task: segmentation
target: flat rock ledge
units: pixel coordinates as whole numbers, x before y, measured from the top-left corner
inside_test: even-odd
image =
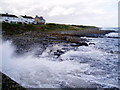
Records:
[[[4,74],[0,72],[0,73],[2,76],[2,90],[27,90],[27,89],[23,87],[13,80]]]

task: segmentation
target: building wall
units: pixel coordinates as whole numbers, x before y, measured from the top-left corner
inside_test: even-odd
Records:
[[[7,17],[3,16],[2,18],[1,16],[1,21],[11,23],[13,22],[16,23],[20,20],[16,17]]]
[[[34,23],[34,19],[25,18],[21,17],[19,17],[19,22],[27,24],[31,24]]]
[[[41,24],[45,24],[45,20],[43,20],[45,19],[41,20],[38,18],[33,19],[31,18],[24,18],[20,16],[21,17],[9,17],[3,16],[1,17],[0,15],[0,21],[2,22],[15,23],[20,23],[25,24],[23,23],[28,24],[39,24],[37,23]]]
[[[37,17],[35,17],[35,22],[38,24],[45,24],[45,20],[44,19],[42,20]]]

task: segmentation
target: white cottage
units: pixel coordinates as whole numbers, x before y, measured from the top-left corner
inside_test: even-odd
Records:
[[[2,22],[15,23],[16,23],[20,20],[19,19],[16,15],[9,14],[7,13],[5,14],[0,14],[1,15],[0,20]]]
[[[23,16],[22,15],[18,17],[15,15],[10,14],[6,13],[7,14],[0,14],[0,22],[14,23],[28,24],[45,24],[45,20],[42,16],[40,17],[37,16],[34,18],[30,16],[25,16],[27,15]]]
[[[30,16],[25,16],[27,15],[23,16],[20,16],[19,18],[19,22],[22,23],[29,24],[33,24],[34,22],[34,18]]]
[[[45,20],[42,16],[38,17],[37,14],[35,18],[35,23],[33,24],[45,24]]]

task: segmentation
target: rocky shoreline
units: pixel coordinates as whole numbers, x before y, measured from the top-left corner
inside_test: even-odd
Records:
[[[64,43],[64,45],[68,45],[68,44],[72,47],[85,46],[89,46],[89,44],[93,44],[94,46],[94,43],[87,43],[90,41],[84,38],[81,37],[93,37],[95,38],[100,37],[104,37],[105,34],[112,32],[113,32],[115,31],[104,30],[100,30],[97,28],[87,28],[89,29],[79,30],[75,30],[71,31],[73,30],[56,31],[42,32],[34,30],[36,31],[29,31],[19,34],[11,35],[7,35],[3,34],[3,38],[2,36],[3,41],[8,41],[6,40],[12,41],[12,43],[15,47],[16,50],[15,51],[17,55],[22,55],[26,53],[30,52],[36,48],[33,47],[37,47],[37,51],[36,56],[37,56],[41,55],[44,50],[46,50],[46,49],[49,45],[53,45],[57,44]],[[58,58],[61,54],[65,53],[64,52],[58,49],[54,52],[54,56],[55,54]],[[5,76],[3,73],[3,78],[4,82],[7,82],[8,79],[4,78]],[[10,87],[8,82],[8,88],[11,87],[11,85]],[[2,84],[5,85],[5,83]],[[13,84],[12,82],[11,84]],[[18,85],[17,87],[19,87]],[[4,27],[3,28],[4,30]]]
[[[70,45],[74,47],[79,46],[89,46],[88,42],[90,41],[84,38],[80,38],[83,37],[93,37],[95,38],[100,37],[104,37],[104,35],[108,33],[112,32],[114,31],[109,31],[97,30],[93,29],[95,30],[90,30],[74,31],[68,31],[48,32],[47,33],[34,31],[24,32],[26,33],[15,35],[10,36],[6,35],[3,35],[3,41],[9,40],[10,42],[11,40],[16,49],[16,53],[19,55],[32,51],[34,48],[35,47],[41,47],[39,48],[41,49],[37,48],[38,52],[37,55],[43,54],[42,53],[46,48],[47,47],[50,45],[55,44],[62,43],[69,44],[67,43],[72,44]]]

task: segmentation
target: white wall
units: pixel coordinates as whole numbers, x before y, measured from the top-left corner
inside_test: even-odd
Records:
[[[13,22],[18,23],[19,22],[23,23],[30,24],[34,23],[35,20],[33,19],[25,18],[21,17],[21,16],[17,18],[15,17],[10,17],[2,16],[1,18],[0,16],[0,21],[8,22],[9,23]]]
[[[34,21],[34,19],[32,19],[24,18],[20,16],[19,18],[19,22],[25,23],[28,24],[32,24]]]
[[[31,25],[34,21],[34,19],[32,19],[24,18],[24,23],[25,21],[28,25],[30,23]]]
[[[16,17],[9,17],[3,16],[1,17],[2,21],[9,22],[7,23],[13,22],[17,23],[19,19]]]

